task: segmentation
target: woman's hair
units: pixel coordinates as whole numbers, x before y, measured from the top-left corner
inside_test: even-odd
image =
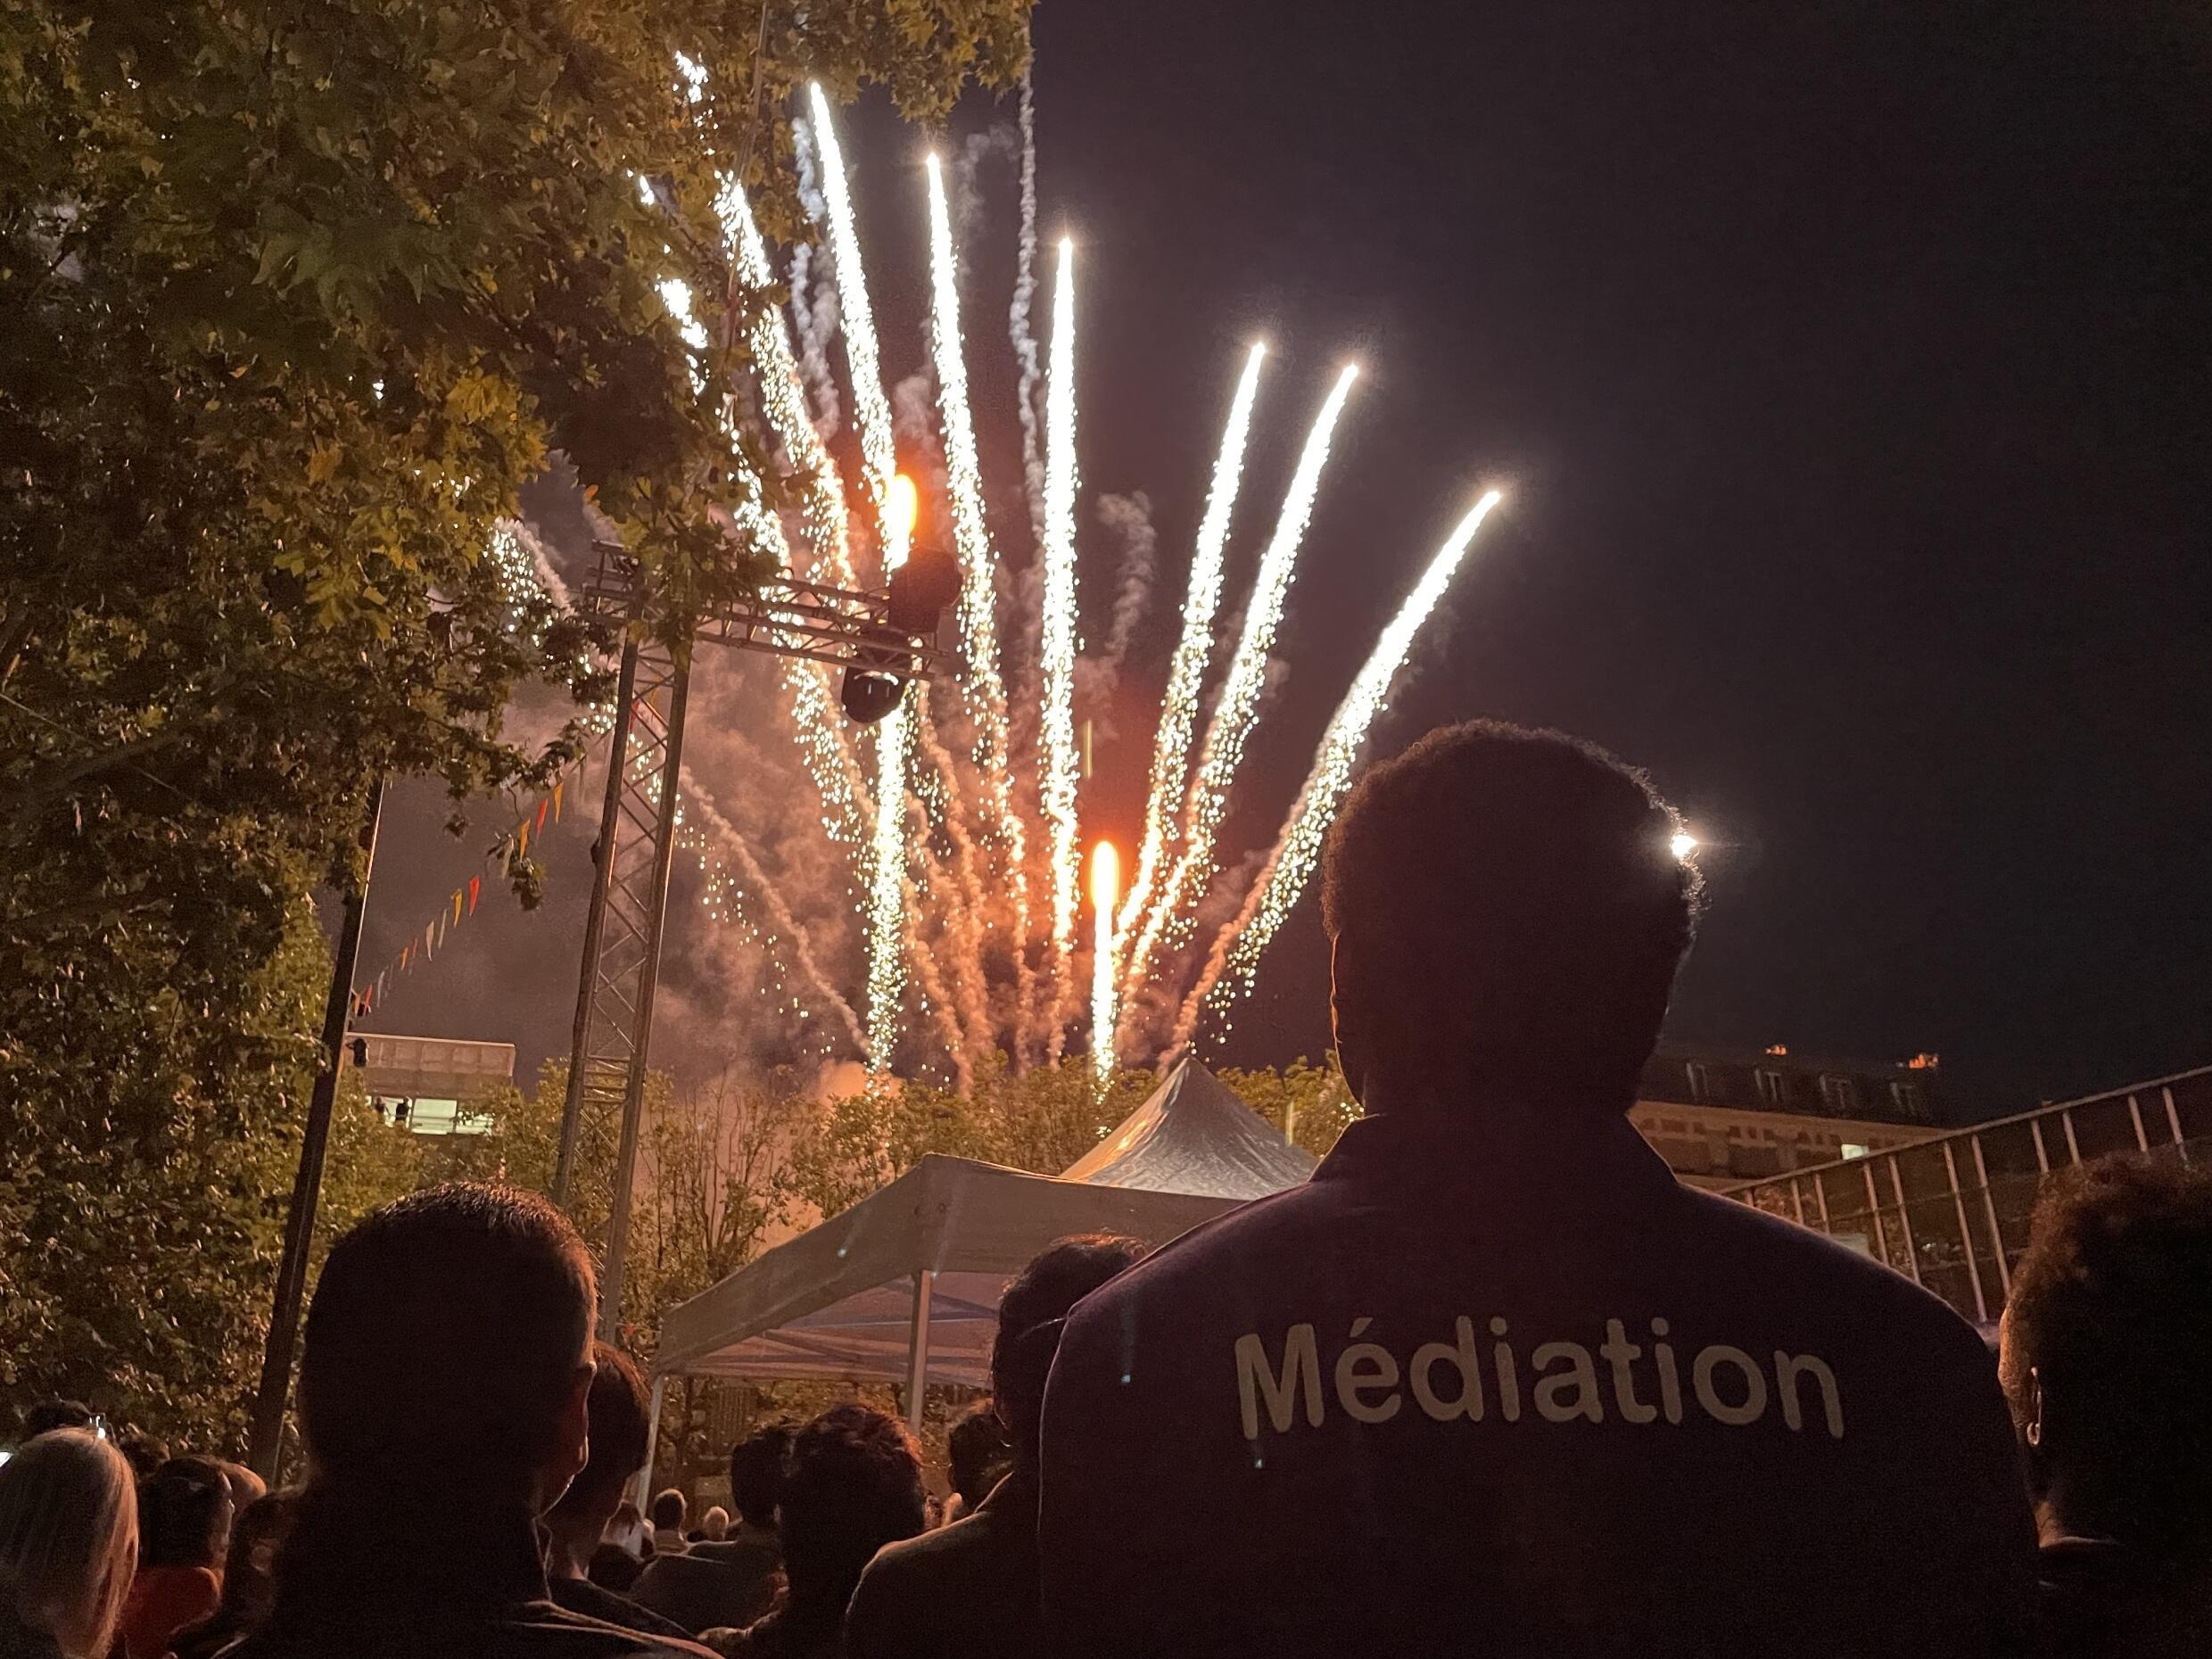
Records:
[[[0,1470],[0,1597],[23,1622],[51,1634],[70,1659],[105,1659],[136,1566],[138,1521],[132,1471],[121,1453],[92,1432],[64,1428],[31,1439]]]

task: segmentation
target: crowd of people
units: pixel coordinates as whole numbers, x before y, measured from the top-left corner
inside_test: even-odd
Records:
[[[1698,877],[1669,847],[1678,821],[1637,772],[1556,735],[1477,724],[1439,731],[1366,777],[1331,834],[1324,879],[1339,1059],[1365,1113],[1307,1184],[1241,1209],[1157,1250],[1107,1235],[1057,1242],[1005,1288],[992,1353],[990,1398],[952,1425],[945,1519],[934,1528],[920,1449],[902,1422],[855,1400],[751,1434],[730,1451],[728,1510],[625,1498],[648,1460],[649,1408],[637,1365],[593,1337],[592,1259],[567,1218],[539,1197],[491,1184],[449,1184],[377,1210],[333,1245],[309,1308],[297,1393],[307,1480],[276,1495],[234,1464],[125,1452],[84,1407],[40,1407],[0,1474],[0,1659],[301,1659],[310,1655],[800,1659],[1050,1655],[1819,1653],[2130,1658],[2212,1654],[2212,1424],[2199,1372],[2212,1351],[2212,1169],[2135,1157],[2054,1176],[2010,1280],[1997,1348],[1908,1281],[1828,1240],[1674,1182],[1624,1118],[1696,922]]]

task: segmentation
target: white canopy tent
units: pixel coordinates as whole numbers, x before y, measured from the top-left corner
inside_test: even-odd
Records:
[[[1003,1285],[1049,1243],[1071,1234],[1110,1231],[1158,1245],[1247,1200],[1301,1183],[1315,1168],[1311,1156],[1289,1144],[1199,1063],[1184,1058],[1142,1106],[1058,1178],[932,1154],[879,1192],[764,1255],[665,1315],[655,1370],[655,1417],[667,1377],[696,1375],[905,1383],[910,1419],[917,1424],[927,1382],[986,1386],[989,1349]]]

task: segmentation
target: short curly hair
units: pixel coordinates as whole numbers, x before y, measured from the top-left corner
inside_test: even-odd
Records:
[[[806,1424],[793,1438],[780,1501],[780,1541],[792,1605],[844,1608],[868,1563],[883,1546],[922,1532],[928,1517],[920,1450],[904,1424],[865,1406],[849,1403],[829,1408]]]
[[[1642,774],[1592,744],[1560,733],[1481,720],[1438,729],[1367,772],[1345,802],[1325,846],[1321,897],[1325,924],[1340,953],[1339,1007],[1355,1017],[1391,1070],[1432,1085],[1493,1084],[1536,1099],[1601,1094],[1622,1110],[1655,1039],[1674,974],[1693,937],[1703,891],[1696,868],[1672,847],[1682,821]]]
[[[2202,1369],[2212,1347],[2212,1170],[2120,1154],[2054,1174],[2034,1214],[2029,1247],[2012,1274],[2005,1318],[2002,1366],[2007,1394],[2023,1425],[2031,1415],[2030,1368],[2041,1382],[2047,1419],[2042,1455],[2064,1473],[2068,1525],[2146,1546],[2212,1540],[2212,1416],[2203,1396]]]

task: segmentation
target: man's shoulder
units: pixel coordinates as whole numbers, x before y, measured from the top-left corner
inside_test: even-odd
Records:
[[[222,1659],[391,1659],[466,1655],[471,1659],[714,1659],[711,1650],[687,1639],[651,1635],[560,1607],[549,1601],[527,1603],[492,1621],[456,1621],[445,1627],[413,1625],[389,1632],[357,1626],[339,1634],[322,1629],[292,1629],[275,1622],[224,1651]]]

